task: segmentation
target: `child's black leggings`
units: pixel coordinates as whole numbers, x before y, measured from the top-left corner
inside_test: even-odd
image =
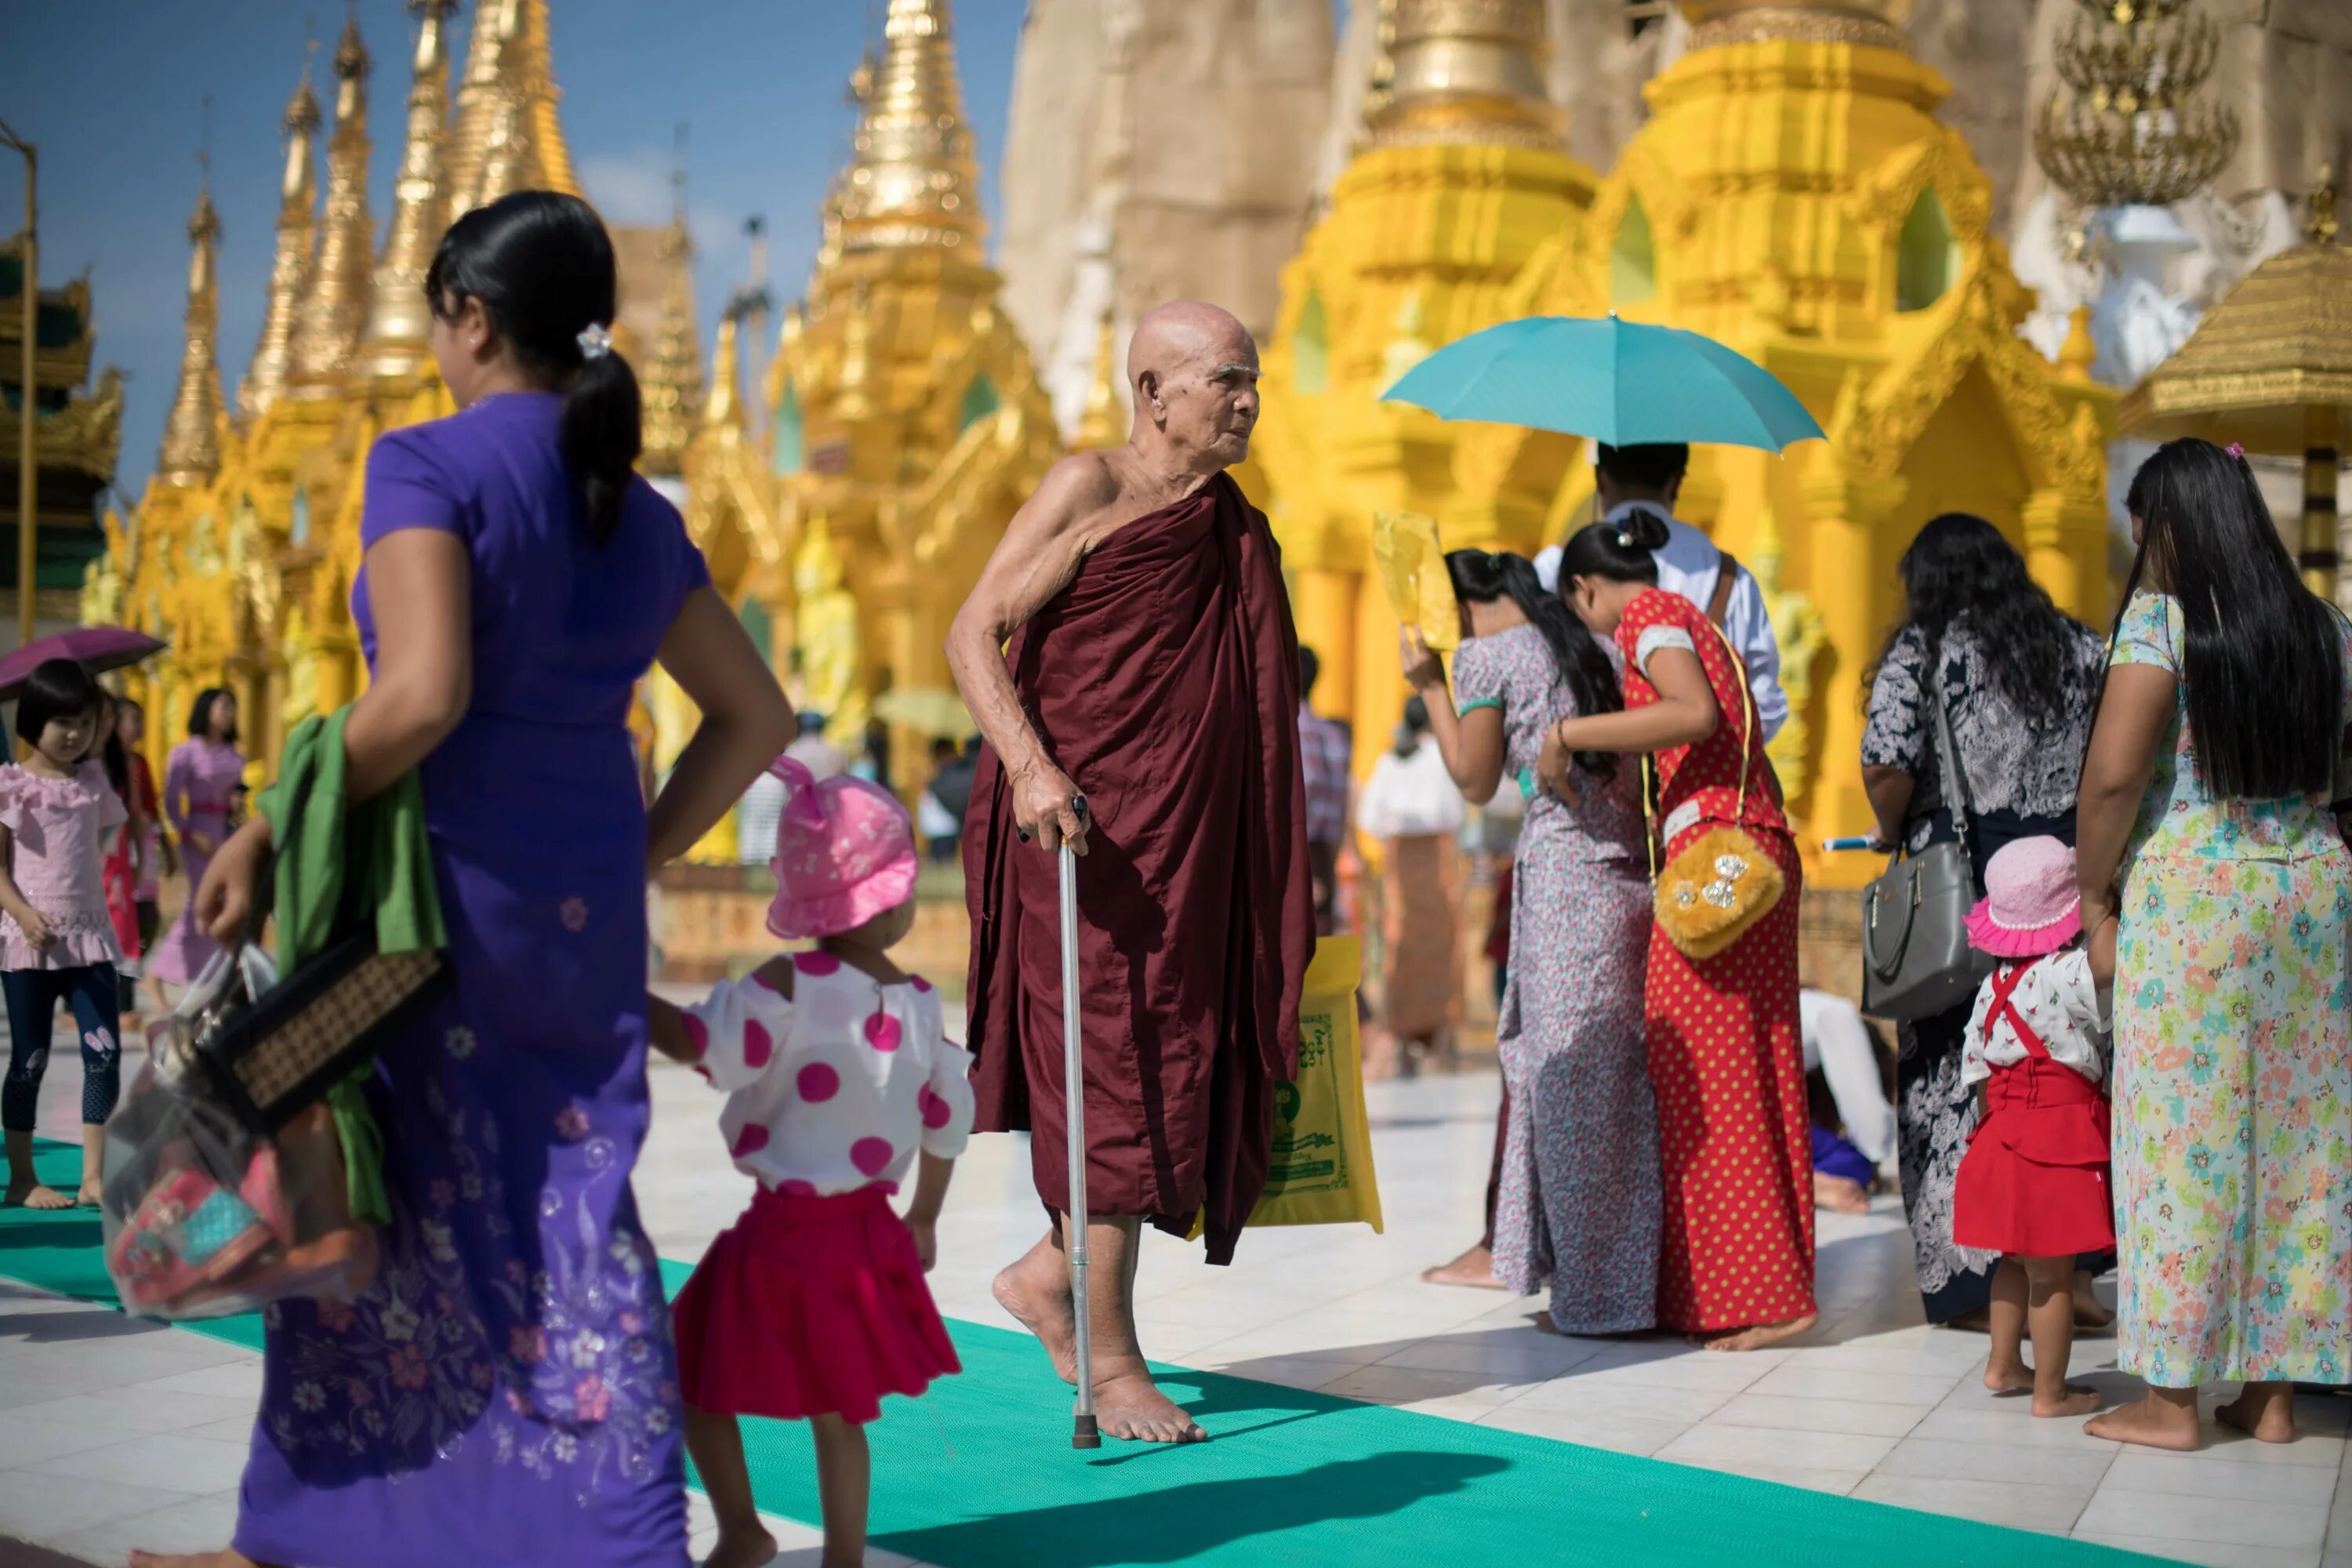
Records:
[[[67,968],[0,971],[0,994],[4,993],[10,1032],[9,1065],[0,1100],[0,1125],[12,1131],[31,1131],[36,1126],[39,1091],[47,1059],[58,1003],[68,1003],[79,1031],[83,1065],[82,1119],[86,1124],[102,1124],[114,1110],[119,1092],[121,1052],[117,970],[111,963]]]

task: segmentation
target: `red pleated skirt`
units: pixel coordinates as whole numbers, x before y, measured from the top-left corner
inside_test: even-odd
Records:
[[[1988,1084],[1989,1114],[1976,1130],[1956,1177],[1953,1235],[1956,1244],[2023,1257],[2053,1258],[2107,1251],[2116,1246],[2113,1198],[2109,1182],[2109,1107],[2101,1089],[2071,1069],[2045,1058],[2032,1058],[1995,1069]]]
[[[960,1362],[929,1293],[910,1233],[878,1185],[844,1194],[794,1197],[761,1188],[741,1219],[715,1240],[672,1305],[684,1402],[705,1412],[797,1419],[829,1414],[860,1425],[877,1419],[884,1394],[920,1394],[933,1378],[961,1371]]]

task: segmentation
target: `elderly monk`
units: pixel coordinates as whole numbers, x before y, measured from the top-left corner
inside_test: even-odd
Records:
[[[1066,839],[1082,856],[1078,887],[1093,1371],[1098,1422],[1113,1436],[1163,1442],[1199,1440],[1202,1430],[1152,1383],[1137,1340],[1132,1293],[1140,1220],[1181,1236],[1201,1221],[1210,1263],[1226,1264],[1268,1173],[1274,1086],[1296,1075],[1297,1005],[1314,925],[1299,746],[1297,647],[1273,535],[1224,469],[1244,458],[1259,408],[1257,350],[1239,321],[1216,306],[1183,301],[1157,307],[1137,324],[1128,360],[1136,418],[1126,446],[1063,458],[1017,513],[949,633],[947,656],[984,739],[963,844],[973,935],[968,1001],[981,1130],[1031,1131],[1034,1182],[1053,1222],[1045,1237],[995,1279],[995,1298],[1044,1342],[1066,1380],[1074,1380],[1074,1319],[1064,1245],[1069,1206],[1056,849]]]

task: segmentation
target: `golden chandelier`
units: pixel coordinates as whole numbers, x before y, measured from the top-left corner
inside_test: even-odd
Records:
[[[2235,150],[2241,126],[2232,109],[2198,101],[2198,92],[2213,68],[2219,48],[2219,30],[2191,0],[2077,0],[2084,12],[2056,46],[2055,67],[2070,90],[2053,91],[2034,125],[2035,154],[2052,181],[2082,208],[2168,205],[2193,194],[2213,179]]]

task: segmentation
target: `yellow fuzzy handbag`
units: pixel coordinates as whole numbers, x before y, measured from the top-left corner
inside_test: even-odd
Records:
[[[1654,821],[1650,835],[1655,920],[1674,945],[1688,958],[1703,961],[1724,952],[1776,906],[1785,890],[1786,880],[1779,866],[1739,824],[1712,826],[1668,861],[1662,872],[1657,867],[1658,837]],[[1743,820],[1755,714],[1751,691],[1743,677],[1739,682],[1743,701],[1740,780],[1736,817]],[[1653,760],[1643,756],[1645,817],[1654,810]],[[1732,657],[1732,669],[1744,675],[1744,666],[1720,629],[1708,623]]]

